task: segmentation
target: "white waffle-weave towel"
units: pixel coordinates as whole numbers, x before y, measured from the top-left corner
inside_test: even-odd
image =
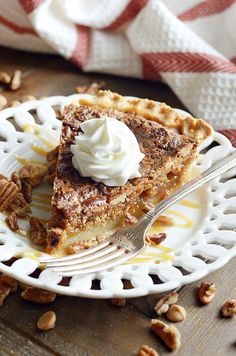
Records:
[[[205,118],[218,129],[236,129],[236,0],[86,0],[0,0],[0,44],[27,50],[46,52],[57,52],[79,66],[82,70],[116,74],[156,80],[162,80],[167,83],[186,106],[195,115]]]

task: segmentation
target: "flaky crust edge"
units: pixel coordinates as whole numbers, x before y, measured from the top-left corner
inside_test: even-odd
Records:
[[[193,118],[192,116],[184,117],[176,110],[166,104],[147,99],[135,98],[128,98],[108,90],[99,90],[95,96],[83,98],[73,101],[73,105],[97,106],[106,109],[110,108],[125,112],[132,112],[138,115],[140,115],[150,120],[155,121],[168,128],[174,128],[181,134],[198,141],[199,144],[213,134],[214,130],[207,122],[200,118]]]

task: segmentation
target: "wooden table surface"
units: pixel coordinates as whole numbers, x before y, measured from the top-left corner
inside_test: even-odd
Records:
[[[139,348],[142,344],[146,344],[158,350],[160,355],[171,354],[149,329],[150,321],[155,315],[153,307],[160,296],[156,295],[128,300],[125,307],[118,309],[111,305],[110,300],[95,300],[60,296],[52,305],[42,305],[32,304],[23,300],[19,293],[8,297],[0,311],[0,355],[70,355],[123,356],[136,355]],[[16,69],[21,69],[23,73],[23,85],[17,92],[3,91],[9,101],[30,94],[38,97],[51,95],[72,94],[76,86],[88,84],[92,81],[104,80],[107,84],[107,88],[124,94],[150,98],[165,102],[175,107],[184,108],[182,104],[168,87],[163,84],[98,74],[84,74],[71,64],[56,56],[29,54],[0,48],[0,71],[6,71],[11,73]],[[216,283],[218,293],[212,303],[205,307],[200,306],[196,298],[199,282],[183,287],[180,292],[179,304],[183,305],[187,311],[187,319],[177,325],[181,333],[182,339],[182,347],[173,354],[186,356],[193,355],[211,356],[236,355],[236,319],[223,319],[219,317],[219,310],[225,299],[236,297],[236,285],[235,280],[236,260],[235,258],[218,271],[209,275],[205,280]],[[36,328],[36,322],[41,313],[53,309],[57,315],[56,327],[52,330],[47,332],[39,332]]]

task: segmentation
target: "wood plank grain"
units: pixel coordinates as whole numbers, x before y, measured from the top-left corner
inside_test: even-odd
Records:
[[[41,346],[40,343],[33,341],[26,333],[25,335],[19,330],[14,327],[10,327],[5,321],[3,324],[0,317],[0,355],[3,356],[7,355],[26,356],[46,356],[59,355],[42,344]]]

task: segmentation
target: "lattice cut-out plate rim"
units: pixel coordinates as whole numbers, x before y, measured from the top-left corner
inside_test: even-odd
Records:
[[[201,226],[195,231],[193,239],[188,241],[174,251],[174,260],[157,264],[152,261],[137,265],[123,265],[101,273],[72,278],[68,285],[61,285],[62,278],[56,273],[46,269],[37,277],[30,276],[38,267],[39,261],[25,257],[20,257],[11,265],[4,264],[19,252],[22,252],[22,243],[17,236],[7,228],[0,224],[0,271],[9,275],[29,285],[50,290],[59,294],[93,298],[105,298],[120,297],[129,298],[138,297],[150,294],[166,292],[196,281],[225,265],[232,257],[236,256],[236,223],[235,225],[236,211],[232,214],[223,214],[227,211],[236,206],[236,187],[235,180],[233,185],[231,180],[235,176],[235,172],[225,176],[227,180],[216,179],[205,187],[204,193],[207,197],[207,216],[203,214]],[[85,94],[78,94],[69,96],[56,96],[24,103],[14,108],[8,108],[0,112],[0,136],[4,137],[5,141],[0,143],[0,171],[3,175],[2,167],[9,167],[12,163],[12,155],[22,149],[24,143],[32,139],[31,135],[21,131],[17,131],[8,119],[13,117],[18,127],[30,123],[34,123],[34,118],[31,113],[35,110],[43,129],[54,134],[59,133],[60,122],[56,117],[54,107],[59,107],[63,110],[64,105],[75,99],[81,98]],[[199,161],[200,169],[207,169],[214,160],[224,157],[233,150],[231,143],[226,137],[218,133],[214,133],[214,135],[204,143],[203,148],[211,147],[201,157]],[[92,289],[93,280],[100,280],[100,289]],[[123,279],[130,281],[132,288],[124,289]],[[152,275],[159,277],[161,283],[155,284]],[[210,146],[213,141],[218,142],[218,146]],[[179,110],[183,115],[188,116],[187,112]],[[0,223],[4,217],[1,213]],[[228,194],[229,198],[225,198]]]

